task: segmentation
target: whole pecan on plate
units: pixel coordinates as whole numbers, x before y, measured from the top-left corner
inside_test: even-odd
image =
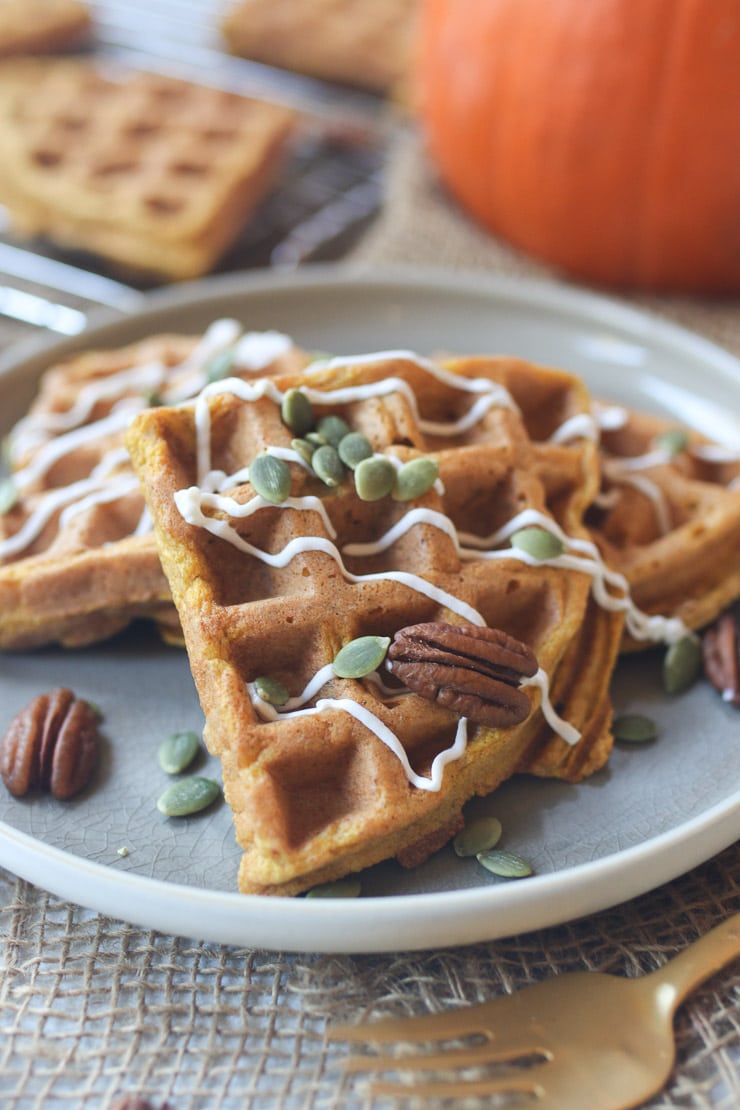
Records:
[[[531,677],[539,670],[536,656],[528,646],[500,629],[471,625],[454,625],[442,622],[430,622],[404,627],[396,633],[388,651],[388,669],[414,692],[480,724],[498,728],[510,727],[526,719],[531,709],[529,697],[518,687],[522,679]]]
[[[98,713],[88,702],[78,698],[68,688],[58,688],[48,693],[40,695],[15,716],[0,743],[0,775],[10,793],[20,798],[34,788],[50,792],[57,799],[67,799],[80,791],[89,782],[95,763],[98,746]]]
[[[705,674],[713,686],[721,693],[723,700],[734,705],[740,705],[740,618],[735,607],[723,612],[712,625],[707,628],[702,638],[703,661]]]

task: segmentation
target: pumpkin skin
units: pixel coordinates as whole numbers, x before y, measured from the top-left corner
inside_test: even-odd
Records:
[[[451,192],[484,226],[526,251],[580,279],[614,287],[725,293],[740,291],[740,0],[420,0],[416,68],[417,105],[431,157]]]

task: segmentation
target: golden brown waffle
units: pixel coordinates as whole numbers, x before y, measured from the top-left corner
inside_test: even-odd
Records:
[[[723,608],[740,595],[740,452],[723,448],[665,418],[614,407],[610,410],[618,426],[603,428],[601,435],[603,482],[601,492],[587,519],[593,535],[609,564],[628,579],[634,601],[646,613],[677,617],[693,630],[711,622]],[[645,646],[645,642],[631,637],[625,644],[631,649]]]
[[[0,57],[28,54],[53,53],[77,47],[84,43],[90,32],[91,20],[88,5],[78,0],[3,0],[0,4]]]
[[[297,0],[243,0],[227,9],[222,20],[223,33],[232,52],[260,62],[284,68],[315,77],[384,92],[388,91],[405,78],[409,67],[415,0]]]
[[[21,60],[0,65],[0,201],[8,207],[15,229],[25,235],[43,235],[61,245],[92,252],[125,269],[165,279],[186,279],[208,272],[236,238],[275,179],[292,125],[292,113],[278,106],[155,74],[109,72],[79,60]]]
[[[290,894],[396,855],[404,863],[417,863],[443,844],[460,824],[462,806],[472,795],[488,793],[515,771],[530,770],[575,780],[603,765],[611,747],[609,681],[621,634],[624,614],[594,604],[591,575],[553,562],[529,562],[509,545],[509,532],[517,523],[545,525],[588,543],[580,517],[599,483],[593,441],[553,449],[552,463],[569,450],[579,461],[546,490],[521,414],[498,383],[518,381],[523,396],[546,396],[565,413],[589,408],[589,398],[578,381],[511,359],[459,359],[450,375],[402,353],[315,365],[302,375],[275,378],[270,393],[236,396],[224,382],[206,391],[195,406],[152,409],[135,419],[126,440],[147,497],[205,715],[207,746],[221,759],[225,787],[243,854],[239,879],[242,891]],[[434,759],[451,746],[461,722],[454,712],[413,693],[384,693],[372,679],[344,679],[324,670],[345,643],[363,635],[393,636],[400,628],[427,621],[469,622],[471,615],[531,646],[550,685],[549,701],[539,687],[525,686],[533,710],[524,722],[505,729],[470,725],[468,747],[444,767],[441,790],[429,790],[407,774],[400,759],[356,713],[369,712],[397,738],[416,776],[430,778]],[[314,497],[316,502],[253,503],[257,511],[244,515],[255,491],[243,477],[227,484],[228,502],[202,503],[197,482],[213,488],[208,469],[233,475],[263,451],[289,449],[292,434],[281,420],[279,397],[295,385],[308,389],[317,414],[336,412],[369,438],[376,452],[403,461],[426,455],[437,460],[441,482],[412,502],[359,500],[351,477],[331,491],[305,467],[291,461],[291,498]],[[255,699],[251,684],[264,677],[281,681],[295,700],[281,716]],[[576,744],[558,720],[542,713],[552,705],[582,735]],[[372,546],[395,525],[401,532],[385,544]],[[339,707],[322,699],[348,699]],[[293,716],[300,706],[314,711]]]
[[[24,649],[55,641],[78,647],[117,633],[138,615],[156,619],[166,640],[177,642],[180,629],[145,511],[143,498],[122,441],[124,428],[135,412],[165,397],[187,397],[195,394],[240,334],[235,322],[221,321],[200,338],[172,335],[158,336],[119,350],[88,352],[47,370],[28,416],[16,426],[7,443],[18,500],[0,518],[0,649]],[[261,373],[303,365],[306,358],[283,337],[260,333],[242,338],[241,363],[229,371],[251,375],[256,364]]]

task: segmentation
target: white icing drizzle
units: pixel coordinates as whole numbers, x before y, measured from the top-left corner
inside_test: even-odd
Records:
[[[257,372],[266,368],[277,359],[288,353],[294,346],[289,336],[273,330],[262,332],[249,332],[240,337],[234,347],[234,362],[239,367],[253,372]]]
[[[604,431],[609,430],[616,430],[626,426],[629,418],[629,412],[625,407],[593,400],[591,407],[593,416],[599,429]]]
[[[106,417],[100,420],[73,430],[46,443],[26,466],[13,474],[12,479],[17,489],[23,490],[43,477],[53,464],[83,444],[123,431],[127,427],[134,415],[146,407],[142,398],[128,398],[126,404],[118,407]]]
[[[657,484],[645,475],[631,474],[613,468],[613,460],[604,460],[603,467],[605,475],[616,485],[629,486],[635,489],[652,502],[659,530],[661,534],[665,535],[671,530],[672,524],[668,502],[662,491]],[[600,507],[608,507],[608,503],[602,499]],[[597,498],[594,503],[599,503]]]
[[[673,458],[672,453],[665,449],[657,448],[639,456],[623,457],[611,457],[606,461],[605,466],[608,476],[617,480],[623,472],[637,471],[670,464]]]
[[[740,462],[740,448],[736,448],[725,445],[711,443],[713,444],[694,444],[689,447],[690,452],[698,459],[712,463],[720,464]]]
[[[242,333],[241,325],[235,320],[224,318],[211,323],[186,360],[170,368],[158,360],[128,367],[82,386],[73,405],[65,411],[31,414],[19,421],[12,432],[11,443],[14,456],[39,447],[29,464],[11,475],[14,485],[21,492],[43,477],[54,464],[84,444],[124,431],[134,416],[148,406],[144,394],[160,390],[169,377],[175,379],[171,387],[163,392],[162,399],[170,403],[191,399],[205,384],[205,368],[210,358],[234,346],[236,364],[252,370],[263,369],[292,346],[290,338],[274,331]],[[0,558],[19,553],[38,536],[61,503],[67,506],[60,517],[60,526],[64,527],[72,517],[100,503],[116,500],[130,493],[137,484],[131,474],[118,477],[104,488],[89,487],[75,483],[63,492],[57,489],[41,492],[38,504],[8,548],[0,546]],[[88,477],[92,480],[101,479],[120,466],[129,462],[128,452],[120,445],[106,453]],[[86,424],[97,403],[117,397],[121,398],[104,418]],[[151,518],[145,509],[135,530],[134,535],[146,534],[152,530]],[[71,490],[93,490],[81,495],[76,503],[67,502]],[[224,481],[233,485],[246,480],[246,475],[223,476]],[[295,452],[290,452],[290,461],[303,462]],[[18,537],[29,537],[24,545]],[[271,449],[271,453],[280,454],[280,449]]]
[[[247,688],[250,698],[256,709],[264,719],[273,721],[289,717],[296,718],[318,714],[326,710],[336,709],[350,714],[376,736],[398,759],[410,784],[418,789],[438,793],[443,781],[444,768],[451,762],[460,758],[467,748],[467,718],[459,719],[453,744],[436,755],[431,765],[429,778],[417,774],[411,766],[406,752],[397,736],[373,712],[349,698],[331,698],[319,699],[313,707],[306,709],[300,708],[313,698],[320,688],[333,677],[333,668],[329,663],[317,672],[301,694],[291,699],[279,710],[259,697],[253,683],[248,683]]]
[[[566,442],[575,438],[583,438],[597,442],[600,436],[600,428],[592,413],[579,413],[565,420],[550,436],[549,442],[557,444]]]
[[[555,733],[571,746],[575,745],[581,738],[581,733],[573,726],[558,715],[551,703],[549,692],[549,677],[543,669],[539,668],[534,676],[522,679],[519,683],[520,687],[534,686],[540,690],[541,698],[540,708],[546,720]]]
[[[177,380],[168,388],[163,391],[162,400],[168,404],[175,404],[193,398],[206,384],[205,367],[212,358],[226,351],[235,344],[242,331],[241,325],[235,320],[228,318],[222,318],[211,323],[190,354],[176,369]]]
[[[124,369],[98,381],[88,383],[79,390],[74,403],[69,409],[59,412],[42,412],[30,414],[19,421],[12,431],[12,450],[15,458],[34,448],[51,436],[77,428],[88,420],[96,405],[100,401],[127,395],[133,391],[144,394],[158,389],[166,375],[166,366],[160,360]]]
[[[96,491],[106,491],[110,479],[92,478],[88,477],[65,487],[52,490],[45,494],[40,505],[25,521],[21,528],[14,534],[0,541],[0,560],[15,555],[26,549],[40,534],[45,526],[57,510]]]
[[[177,491],[175,495],[175,502],[184,519],[189,523],[203,526],[201,517],[212,524],[223,524],[227,523],[204,515],[199,511],[204,507],[221,511],[236,519],[245,519],[261,509],[279,507],[257,494],[244,504],[218,493],[204,492],[195,486],[188,489]],[[289,497],[280,504],[279,508],[293,508],[300,511],[314,511],[319,514],[326,530],[332,538],[336,538],[336,532],[327,513],[322,500],[312,495],[298,497]],[[247,545],[235,531],[229,528],[225,533],[208,528],[213,533],[234,542],[233,536],[251,550],[247,553],[253,554],[274,566],[285,566],[289,560],[272,562],[270,560],[279,558]]]
[[[460,391],[481,395],[458,420],[447,422],[428,421],[420,417],[416,397],[408,382],[399,377],[389,377],[376,382],[326,391],[310,388],[310,371],[307,377],[308,384],[301,387],[307,398],[314,403],[324,405],[341,405],[400,392],[406,399],[422,431],[436,436],[455,436],[475,425],[491,407],[505,407],[517,410],[510,393],[503,387],[486,379],[468,379],[455,376],[412,352],[390,351],[371,355],[332,359],[312,364],[312,368],[331,368],[391,359],[401,359],[409,361],[440,381]],[[258,379],[253,382],[245,382],[237,378],[227,378],[207,385],[197,397],[195,417],[198,441],[198,483],[202,486],[210,468],[210,399],[218,395],[230,393],[247,402],[253,402],[266,396],[279,405],[284,396],[270,379]]]
[[[227,541],[244,553],[259,559],[271,567],[280,568],[287,566],[294,557],[306,552],[323,552],[333,559],[345,579],[353,583],[386,580],[395,581],[429,598],[439,605],[456,613],[469,623],[481,626],[486,624],[480,613],[469,604],[420,577],[405,571],[387,571],[382,573],[361,575],[352,574],[345,566],[339,551],[331,540],[318,536],[298,537],[290,541],[279,552],[269,553],[249,543],[225,520],[213,518],[202,512],[204,493],[196,486],[175,492],[174,498],[177,508],[187,523],[204,528],[212,534]],[[218,508],[222,507],[217,501],[212,507]],[[280,506],[288,506],[289,499]]]
[[[139,490],[139,483],[135,474],[127,473],[108,480],[103,488],[93,492],[66,506],[60,516],[60,529],[65,528],[74,517],[90,509],[99,504],[119,500],[128,494]]]
[[[514,558],[533,566],[546,565],[579,571],[591,575],[593,594],[600,606],[611,611],[625,611],[627,625],[631,635],[640,640],[661,640],[671,644],[689,632],[679,619],[645,615],[632,603],[627,578],[607,567],[594,542],[567,536],[551,517],[534,509],[525,509],[492,534],[482,537],[469,533],[459,533],[450,519],[444,514],[434,510],[417,508],[410,511],[375,541],[345,545],[342,550],[346,556],[371,556],[385,550],[416,524],[427,524],[438,528],[450,537],[461,560]],[[532,525],[539,526],[551,532],[567,547],[581,554],[577,557],[566,553],[548,560],[539,560],[516,548],[500,548],[517,530]],[[608,591],[608,585],[620,592],[617,597]]]
[[[153,531],[153,522],[148,507],[145,505],[143,509],[142,514],[133,534],[135,536],[147,535]]]
[[[247,543],[227,521],[204,514],[204,506],[233,517],[244,517],[266,505],[257,497],[243,506],[217,492],[248,478],[248,467],[238,471],[238,478],[211,469],[211,398],[228,392],[249,403],[265,397],[280,405],[283,395],[272,380],[262,378],[250,383],[231,378],[208,385],[196,399],[195,414],[198,485],[174,493],[175,502],[184,520],[232,543],[237,549],[274,567],[285,567],[297,554],[316,550],[331,556],[347,581],[395,580],[427,596],[475,625],[486,625],[477,610],[414,574],[398,571],[359,576],[348,571],[341,556],[358,557],[380,553],[416,524],[431,524],[449,535],[461,559],[515,558],[531,565],[552,565],[589,574],[595,600],[606,609],[624,612],[632,636],[674,642],[687,632],[682,621],[644,615],[632,603],[626,578],[608,569],[593,542],[566,536],[554,520],[535,510],[525,510],[487,538],[457,532],[453,522],[442,512],[420,508],[410,509],[385,535],[370,543],[345,545],[341,555],[333,541],[320,536],[298,537],[273,554]],[[327,391],[301,387],[309,400],[321,405],[345,404],[400,391],[406,397],[423,430],[440,435],[454,435],[472,426],[494,404],[516,407],[509,393],[485,379],[461,379],[408,351],[390,351],[314,363],[315,370],[404,358],[455,388],[481,395],[459,420],[443,424],[420,420],[415,396],[407,381],[397,378]],[[440,790],[445,765],[462,754],[467,742],[467,722],[462,717],[453,746],[436,757],[429,780],[415,774],[401,742],[374,714],[350,699],[318,699],[313,708],[302,709],[334,674],[330,664],[318,671],[301,695],[291,699],[279,710],[260,699],[253,684],[246,684],[251,699],[262,716],[274,720],[336,708],[352,714],[397,755],[411,784],[423,789]],[[490,550],[505,541],[517,530],[533,523],[548,529],[572,550],[549,560],[537,560],[518,549]],[[623,409],[600,407],[591,414],[579,414],[564,422],[553,435],[553,442],[563,442],[579,436],[597,440],[601,428],[618,426],[627,417]],[[542,712],[551,728],[569,744],[577,743],[581,733],[557,714],[550,701],[548,675],[540,668],[536,675],[520,684],[538,687]],[[316,510],[315,499],[288,499],[280,507]],[[272,447],[277,457],[306,465],[295,452]],[[399,697],[376,676],[382,696]],[[326,528],[335,539],[335,530]],[[325,527],[329,518],[321,516]]]

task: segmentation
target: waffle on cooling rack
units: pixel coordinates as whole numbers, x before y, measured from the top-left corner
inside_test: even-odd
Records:
[[[357,86],[386,93],[406,77],[410,61],[414,0],[322,0],[242,0],[226,10],[222,20],[222,28],[227,43],[232,52],[254,60],[323,79]]]
[[[647,614],[669,614],[682,620],[689,628],[697,629],[709,623],[740,594],[740,452],[723,447],[663,417],[609,406],[602,408],[601,451],[602,488],[587,518],[592,534],[609,565],[626,576],[635,604]],[[626,643],[632,649],[644,646],[646,641],[633,635]]]
[[[135,419],[126,440],[146,494],[206,719],[206,742],[221,760],[225,787],[243,854],[239,880],[242,891],[290,894],[396,855],[405,864],[422,860],[455,833],[466,799],[489,792],[516,770],[577,779],[603,765],[611,743],[608,685],[622,630],[623,610],[596,604],[591,586],[603,567],[585,554],[577,571],[568,566],[570,544],[590,544],[580,519],[599,485],[594,442],[586,438],[552,448],[552,469],[568,459],[561,474],[543,482],[546,448],[535,454],[518,406],[501,382],[516,380],[522,398],[549,397],[564,418],[586,414],[590,399],[577,379],[504,358],[459,360],[451,373],[413,355],[401,353],[318,364],[302,374],[276,378],[270,383],[216,383],[191,406],[152,409]],[[425,693],[411,692],[384,671],[354,678],[336,674],[336,653],[363,636],[397,639],[405,628],[428,623],[497,628],[535,653],[538,678],[522,680],[527,716],[506,725],[479,724]],[[312,402],[315,418],[338,414],[395,468],[414,459],[436,462],[439,481],[409,501],[358,496],[357,470],[330,487],[291,446],[295,434],[282,418],[282,397],[299,387]],[[263,455],[281,457],[290,474],[290,497],[278,504],[257,496],[244,469]],[[563,554],[544,561],[512,546],[512,534],[530,528],[562,537]],[[292,700],[275,704],[261,696],[267,682]],[[528,412],[533,425],[540,420],[534,403]]]
[[[4,484],[5,510],[0,517],[0,649],[22,649],[57,641],[68,646],[81,646],[114,634],[139,615],[156,619],[166,639],[178,639],[179,626],[160,564],[139,485],[122,442],[123,431],[133,415],[148,405],[193,396],[213,374],[228,372],[247,376],[304,365],[305,358],[286,338],[273,333],[242,333],[236,321],[218,321],[200,338],[165,334],[116,350],[86,352],[48,370],[28,415],[11,431],[6,444],[12,478]]]
[[[80,0],[4,0],[0,5],[0,57],[28,54],[51,53],[76,48],[85,42],[90,30],[91,20],[88,6]]]
[[[209,271],[236,238],[275,179],[292,126],[293,115],[283,107],[156,74],[105,70],[85,61],[24,59],[5,62],[0,67],[0,202],[8,208],[14,228],[23,235],[42,235],[65,247],[89,251],[132,273],[174,280],[196,277]]]

